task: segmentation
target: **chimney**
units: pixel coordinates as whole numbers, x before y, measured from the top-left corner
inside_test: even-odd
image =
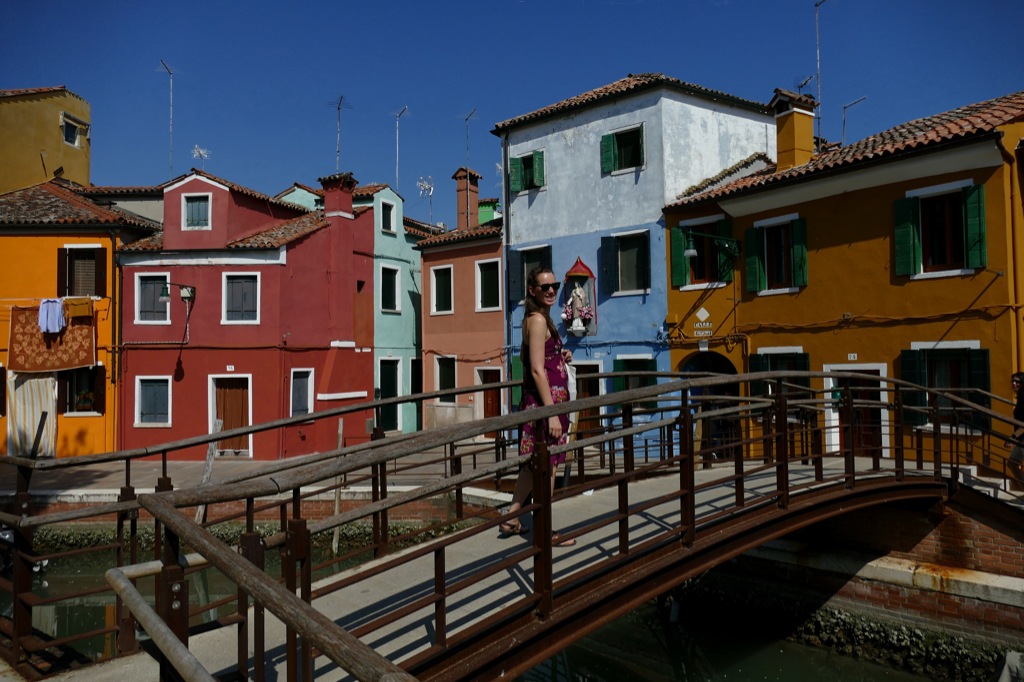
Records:
[[[324,202],[325,217],[353,219],[353,191],[357,183],[351,172],[345,172],[323,177],[318,179],[325,191]]]
[[[457,180],[457,231],[477,226],[479,222],[478,217],[478,182],[483,176],[471,169],[460,167],[451,178]]]
[[[776,123],[777,147],[777,173],[805,164],[814,158],[814,111],[817,105],[812,97],[777,88],[769,106],[774,112]]]

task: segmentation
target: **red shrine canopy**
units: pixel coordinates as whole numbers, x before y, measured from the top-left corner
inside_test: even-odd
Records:
[[[578,257],[575,263],[565,274],[564,280],[566,280],[570,277],[579,276],[584,276],[591,279],[595,279],[593,272],[583,263],[580,257]]]

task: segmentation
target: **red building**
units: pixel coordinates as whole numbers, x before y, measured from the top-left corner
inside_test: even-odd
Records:
[[[366,400],[373,391],[373,214],[370,206],[353,209],[352,196],[356,183],[350,172],[320,178],[325,191],[325,210],[314,211],[276,199],[194,169],[191,174],[163,189],[163,232],[121,248],[119,256],[123,274],[123,330],[121,447],[133,448],[211,432],[216,419],[222,419],[224,430]],[[337,424],[323,421],[218,442],[219,454],[273,459],[337,447]],[[347,444],[367,439],[366,426],[370,413],[346,415],[344,432]],[[183,458],[204,458],[205,447],[185,452]]]

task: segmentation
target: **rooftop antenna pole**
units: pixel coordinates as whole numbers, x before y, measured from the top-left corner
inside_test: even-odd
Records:
[[[399,180],[399,120],[408,108],[406,105],[396,116],[396,180],[395,191],[398,192]]]
[[[471,227],[470,223],[471,217],[470,211],[469,190],[470,175],[469,160],[469,122],[472,116],[476,113],[477,109],[475,108],[465,117],[466,127],[467,146],[466,169],[466,180],[467,184],[466,191],[467,207],[466,205],[467,221],[467,229]]]
[[[170,166],[169,179],[173,179],[173,71],[161,58],[160,63],[170,76],[170,123],[169,164]]]
[[[198,147],[196,144],[192,153],[192,157],[195,158],[201,159],[202,163],[202,170],[206,171],[205,170],[205,160],[211,158],[212,154],[209,150]]]
[[[427,180],[423,180],[422,176],[417,184],[419,188],[421,198],[425,193],[427,194],[430,208],[430,224],[433,225],[432,216],[432,198],[433,188],[432,177],[429,175]]]
[[[821,118],[822,114],[821,101],[820,74],[820,36],[818,24],[818,8],[828,0],[819,0],[815,5],[816,46],[817,70],[817,74],[816,78],[818,99],[817,105],[818,113],[817,117],[818,127],[818,140],[821,141]]]
[[[845,147],[845,140],[846,118],[846,110],[854,105],[863,101],[868,97],[864,96],[848,104],[844,105],[843,110],[843,125],[842,146]]]
[[[343,94],[325,105],[337,109],[337,136],[336,159],[336,172],[340,172],[340,132],[341,108],[351,109],[353,107],[346,101]]]

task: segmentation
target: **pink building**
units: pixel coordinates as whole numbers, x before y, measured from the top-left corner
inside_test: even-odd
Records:
[[[163,189],[163,232],[121,248],[119,255],[124,281],[120,446],[133,448],[211,432],[216,419],[222,419],[225,430],[366,400],[373,391],[373,209],[353,209],[352,196],[356,182],[349,172],[323,178],[325,209],[316,211],[275,199],[195,169],[190,174]],[[220,454],[267,460],[336,448],[337,424],[322,421],[219,442]],[[366,440],[368,412],[345,416],[346,443]],[[184,458],[205,457],[205,447],[186,452]]]

